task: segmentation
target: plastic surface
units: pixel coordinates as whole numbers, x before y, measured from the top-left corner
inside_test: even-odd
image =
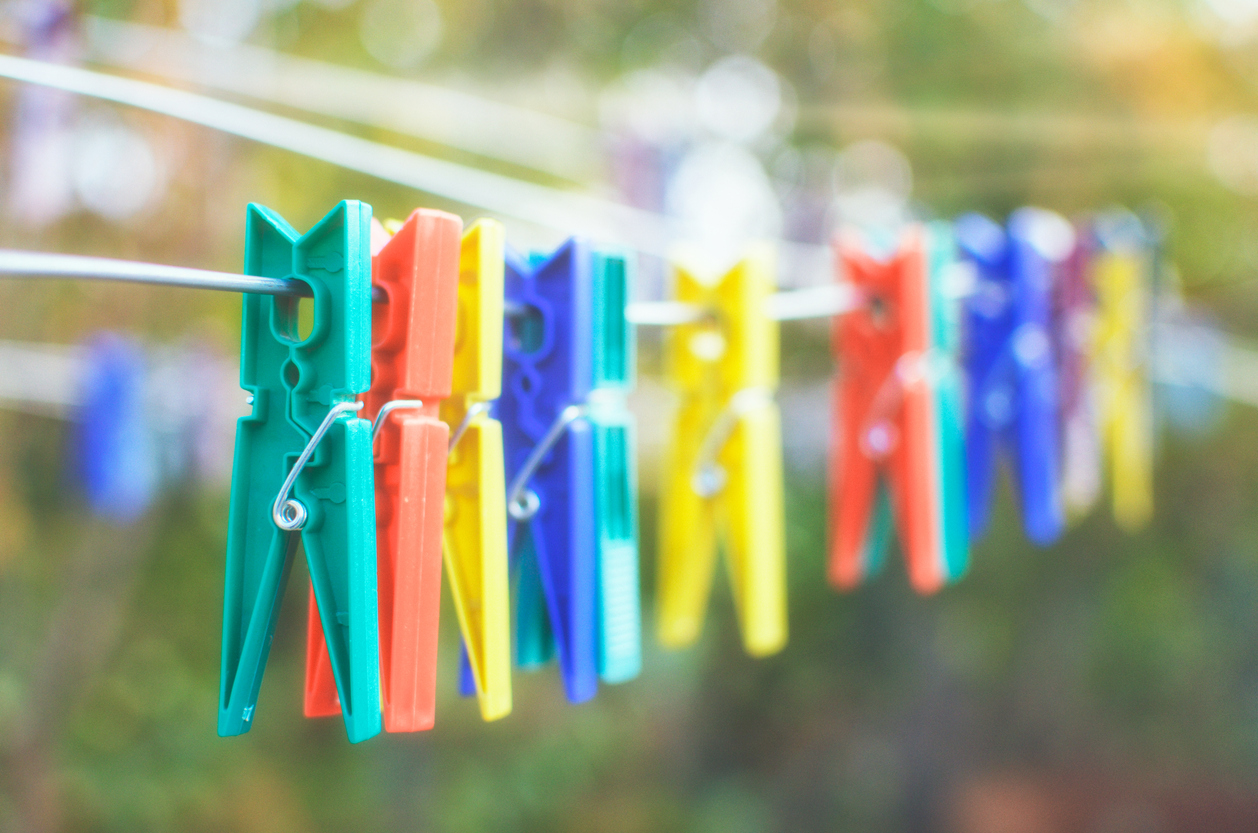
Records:
[[[1010,455],[1026,533],[1035,544],[1046,547],[1059,537],[1065,525],[1060,493],[1059,399],[1056,358],[1051,338],[1053,261],[1037,240],[1035,225],[1041,215],[1024,211],[1011,216],[1008,233],[990,219],[978,214],[963,215],[955,225],[959,253],[975,269],[975,287],[964,303],[967,344],[965,360],[969,395],[966,426],[967,498],[970,537],[975,541],[983,535],[989,523],[999,452]]]
[[[394,410],[384,419],[374,445],[381,679],[384,725],[389,733],[431,729],[435,718],[436,671],[442,561],[442,542],[449,428],[437,418],[440,401],[450,395],[456,319],[461,219],[445,212],[417,208],[373,258],[373,283],[384,291],[387,301],[373,305],[372,386],[364,397],[363,418],[374,421],[382,406],[393,400],[422,400],[425,407]],[[305,715],[328,716],[341,710],[312,593],[308,622]],[[372,229],[379,240],[382,228]]]
[[[1145,366],[1147,347],[1143,340],[1148,312],[1148,284],[1153,255],[1151,236],[1137,217],[1129,214],[1102,215],[1094,225],[1095,247],[1091,273],[1097,297],[1097,318],[1092,367],[1102,443],[1111,483],[1114,517],[1127,530],[1136,530],[1148,523],[1153,511],[1152,469],[1153,435],[1150,393]]]
[[[769,249],[760,247],[715,282],[704,282],[683,268],[675,267],[676,300],[710,309],[710,318],[671,329],[665,341],[666,378],[681,400],[673,418],[660,498],[657,622],[659,641],[672,649],[692,644],[700,635],[710,594],[719,543],[723,542],[744,647],[753,657],[777,653],[787,642],[786,574],[783,482],[780,416],[770,395],[778,383],[779,325],[764,315],[765,299],[775,290],[773,257]],[[724,486],[708,498],[697,493],[695,481],[704,439],[741,391],[764,391],[762,403],[733,417],[731,431],[715,458],[724,475]]]
[[[866,298],[861,308],[836,318],[833,342],[841,370],[835,389],[835,417],[831,453],[831,544],[829,578],[839,589],[851,589],[876,572],[884,562],[893,527],[897,527],[912,586],[921,593],[929,593],[960,577],[969,562],[963,424],[959,374],[955,362],[957,343],[954,303],[946,291],[953,246],[947,228],[912,226],[904,232],[898,249],[887,261],[866,255],[859,239],[843,238],[836,243],[838,279],[852,282]]]
[[[484,720],[500,719],[511,711],[509,583],[502,428],[499,422],[482,411],[468,422],[466,432],[449,455],[443,547],[448,579],[461,631],[464,651],[460,687],[465,694],[476,693]],[[452,395],[442,403],[440,414],[452,432],[457,431],[472,407],[498,398],[501,385],[503,323],[503,226],[496,221],[478,220],[461,238]]]
[[[637,576],[636,503],[633,423],[623,398],[632,385],[633,336],[624,314],[629,278],[624,257],[594,251],[582,241],[572,240],[549,257],[526,261],[508,252],[506,263],[506,298],[525,310],[509,322],[504,353],[504,390],[497,409],[503,423],[509,483],[566,406],[588,404],[586,417],[572,421],[526,485],[540,501],[530,520],[509,524],[512,557],[518,571],[517,660],[522,667],[536,667],[557,654],[568,700],[579,703],[595,695],[600,677],[612,683],[635,677],[640,667],[640,618]]]
[[[100,334],[87,346],[83,377],[80,381],[81,401],[74,427],[75,471],[93,514],[124,524],[136,520],[151,504],[156,494],[159,480],[158,450],[147,409],[147,370],[145,356],[138,344],[114,334]]]
[[[241,386],[252,395],[252,413],[238,420],[228,528],[221,683],[218,734],[237,735],[249,730],[285,582],[299,535],[279,529],[271,519],[271,508],[287,472],[334,404],[352,401],[369,386],[371,315],[369,233],[371,206],[345,200],[306,234],[299,236],[278,214],[250,204],[246,236],[245,274],[301,279],[313,289],[313,329],[304,339],[299,336],[298,299],[252,294],[243,297]],[[371,429],[369,421],[347,414],[337,419],[296,481],[293,495],[308,509],[309,517],[300,532],[349,739],[358,743],[381,730],[374,499]]]

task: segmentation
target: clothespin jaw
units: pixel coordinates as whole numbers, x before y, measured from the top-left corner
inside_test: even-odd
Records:
[[[238,420],[228,528],[219,735],[241,734],[250,728],[284,584],[298,540],[299,527],[349,738],[355,743],[377,734],[381,727],[376,580],[375,516],[370,422],[343,412],[332,420],[293,483],[294,502],[284,503],[278,518],[294,525],[292,532],[277,524],[278,498],[290,469],[327,421],[369,387],[371,300],[369,234],[371,207],[356,201],[344,201],[306,234],[299,236],[278,214],[250,204],[246,237],[245,274],[303,280],[313,291],[313,330],[303,339],[298,331],[298,298],[248,294],[243,303],[241,386],[251,395],[252,413]]]
[[[537,579],[521,583],[517,625],[520,664],[527,668],[549,659],[551,639],[558,657],[565,693],[570,702],[579,703],[592,698],[598,689],[597,607],[597,541],[594,433],[587,419],[567,419],[568,409],[585,403],[594,381],[592,253],[585,242],[571,239],[550,256],[527,261],[508,250],[505,265],[505,298],[523,311],[510,320],[504,350],[504,390],[496,411],[503,422],[508,482],[513,482],[547,440],[553,444],[528,478],[525,501],[507,506],[514,516],[508,532],[513,562],[525,577]],[[536,594],[540,585],[547,615],[541,616]]]
[[[1093,228],[1096,244],[1091,273],[1097,296],[1097,323],[1093,368],[1102,442],[1106,454],[1113,493],[1113,509],[1117,523],[1130,530],[1140,529],[1151,519],[1153,508],[1152,475],[1153,434],[1150,390],[1145,366],[1147,349],[1144,338],[1149,302],[1148,291],[1149,273],[1152,267],[1152,246],[1149,233],[1134,215],[1116,213],[1098,218]]]
[[[850,281],[865,298],[863,306],[836,319],[834,345],[841,369],[835,389],[835,423],[830,465],[832,535],[829,578],[840,589],[852,588],[881,569],[895,517],[912,585],[921,593],[933,592],[963,574],[968,562],[963,419],[959,374],[956,369],[957,331],[950,281],[954,252],[950,231],[940,224],[907,228],[897,251],[884,261],[866,254],[859,240],[845,236],[836,241],[836,263],[840,280]]]
[[[964,215],[955,225],[960,251],[976,275],[975,287],[965,302],[968,347],[965,359],[970,391],[966,436],[969,533],[974,540],[987,530],[996,471],[996,453],[1002,447],[1013,456],[1016,483],[1028,538],[1043,547],[1058,538],[1065,524],[1059,491],[1058,394],[1057,369],[1050,336],[1054,258],[1064,257],[1066,252],[1050,251],[1060,223],[1069,234],[1069,226],[1060,217],[1035,209],[1022,209],[1010,218],[1009,233],[983,215]]]
[[[675,327],[665,341],[666,376],[681,400],[675,413],[661,496],[657,618],[658,639],[666,648],[692,645],[701,632],[712,581],[719,539],[724,538],[727,563],[745,650],[755,657],[778,652],[787,641],[785,548],[780,416],[772,397],[778,381],[779,325],[765,315],[765,302],[775,289],[773,256],[768,248],[758,248],[716,282],[706,282],[680,266],[675,266],[676,300],[710,310],[705,320]]]
[[[384,241],[373,259],[373,283],[386,295],[383,303],[373,304],[372,387],[364,397],[363,417],[381,422],[374,443],[382,695],[385,729],[394,732],[431,729],[435,718],[435,692],[444,506],[449,428],[437,418],[439,402],[450,394],[456,312],[461,219],[444,212],[419,208],[391,234],[373,223],[374,238]],[[305,708],[307,717],[339,712],[322,631],[312,600],[308,629],[308,655]]]
[[[463,234],[460,251],[452,393],[442,404],[440,414],[452,432],[447,475],[443,553],[466,656],[466,668],[485,720],[499,719],[511,711],[509,585],[502,425],[488,414],[486,406],[500,395],[502,370],[504,230],[499,222],[480,219]]]

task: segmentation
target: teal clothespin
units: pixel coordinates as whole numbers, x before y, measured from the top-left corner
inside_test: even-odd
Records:
[[[969,289],[958,286],[957,269],[958,258],[954,234],[950,224],[937,221],[927,225],[927,261],[931,324],[931,360],[929,367],[935,393],[937,414],[937,451],[943,555],[942,574],[946,582],[951,583],[960,579],[969,566],[968,513],[966,483],[963,383],[960,366],[961,335],[960,298]]]
[[[247,215],[245,274],[302,280],[313,290],[313,329],[303,340],[298,331],[299,298],[246,294],[243,303],[241,386],[251,394],[252,413],[238,420],[229,515],[218,733],[222,736],[242,734],[250,728],[284,587],[300,532],[350,741],[355,743],[381,732],[376,575],[375,519],[371,423],[354,415],[370,382],[371,310],[370,205],[345,200],[303,236],[271,210],[251,203]]]
[[[623,254],[597,250],[593,253],[593,387],[588,418],[594,434],[596,491],[598,670],[604,682],[615,683],[635,678],[641,669],[641,623],[638,566],[636,440],[635,423],[624,399],[636,384],[636,331],[624,316],[632,284],[629,258]]]

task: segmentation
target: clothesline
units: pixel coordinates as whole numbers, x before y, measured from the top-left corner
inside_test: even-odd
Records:
[[[309,287],[300,280],[267,278],[208,270],[67,254],[34,252],[0,249],[0,276],[106,280],[238,292],[306,297],[312,297]],[[827,317],[849,310],[859,301],[855,293],[848,285],[832,284],[806,289],[778,293],[770,297],[765,313],[770,319],[781,320]],[[699,320],[705,313],[701,308],[674,302],[637,302],[628,304],[625,313],[627,320],[634,324],[664,326]],[[373,287],[373,301],[382,303],[386,298],[378,288]],[[508,315],[519,311],[508,308]]]

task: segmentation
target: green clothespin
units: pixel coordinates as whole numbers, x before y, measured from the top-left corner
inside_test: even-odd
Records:
[[[950,224],[936,221],[926,226],[926,253],[929,287],[932,343],[930,371],[935,380],[937,419],[938,460],[940,485],[943,566],[941,571],[946,582],[955,582],[965,573],[969,562],[969,535],[967,506],[963,389],[960,366],[960,302],[964,289],[956,285],[958,259],[954,234]]]
[[[283,590],[300,532],[350,741],[358,742],[381,732],[376,575],[375,519],[371,423],[356,417],[357,395],[368,390],[370,378],[371,312],[370,205],[345,200],[303,236],[270,209],[250,204],[247,217],[245,274],[302,280],[313,289],[313,329],[303,340],[298,333],[298,297],[244,295],[240,385],[251,394],[252,413],[238,420],[229,515],[218,733],[222,736],[242,734],[250,728]]]
[[[601,679],[612,684],[637,677],[641,667],[641,621],[638,566],[636,440],[635,423],[624,399],[635,385],[636,351],[635,329],[624,316],[632,284],[631,261],[623,254],[597,250],[593,254],[593,386],[588,417],[594,435],[596,492],[598,669]]]

